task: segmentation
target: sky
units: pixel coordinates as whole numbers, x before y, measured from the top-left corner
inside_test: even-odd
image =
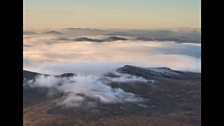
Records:
[[[33,29],[43,29],[72,28],[98,28],[102,29],[109,28],[140,29],[150,29],[173,28],[201,28],[201,0],[23,0],[23,14],[24,12],[23,20],[24,30]]]

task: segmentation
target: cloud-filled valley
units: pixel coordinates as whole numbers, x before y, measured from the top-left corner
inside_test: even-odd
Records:
[[[69,29],[65,30],[47,31],[40,32],[36,31],[24,32],[23,61],[23,105],[24,119],[26,124],[47,125],[71,125],[69,124],[92,125],[95,121],[97,126],[106,123],[109,125],[122,125],[137,124],[141,125],[150,124],[158,124],[157,120],[169,119],[170,125],[180,124],[183,120],[183,116],[189,123],[193,120],[193,124],[199,124],[200,111],[201,67],[201,46],[198,34],[185,31],[170,32],[170,31],[138,31],[121,32],[91,29]],[[172,120],[179,122],[174,124]]]
[[[192,71],[196,72],[200,72],[201,60],[201,47],[200,43],[181,43],[170,41],[149,41],[137,40],[132,37],[128,36],[114,35],[92,35],[92,34],[84,36],[83,34],[79,36],[75,34],[36,34],[35,35],[33,31],[32,34],[24,34],[24,45],[23,49],[24,57],[24,69],[45,73],[50,73],[50,74],[71,72],[87,74],[102,74],[106,72],[110,71],[127,64],[148,67],[167,67],[178,70]],[[99,40],[104,42],[96,42]]]
[[[147,80],[140,77],[127,74],[123,74],[116,72],[117,68],[127,65],[131,65],[145,67],[167,67],[176,70],[199,72],[200,74],[201,64],[201,47],[200,43],[186,43],[170,41],[161,41],[139,40],[132,36],[96,34],[96,35],[91,34],[83,35],[83,33],[79,35],[75,34],[68,34],[55,31],[51,31],[40,34],[33,32],[24,33],[24,45],[23,49],[24,57],[23,61],[25,70],[33,71],[48,74],[55,75],[65,73],[75,73],[76,75],[68,78],[64,78],[52,76],[39,76],[34,80],[28,83],[28,87],[38,87],[50,89],[48,93],[51,94],[56,90],[65,94],[63,99],[59,103],[60,105],[71,106],[75,106],[79,107],[85,100],[87,98],[98,100],[103,103],[143,102],[142,101],[146,100],[122,89],[118,88],[113,88],[107,84],[110,82],[123,83],[131,83],[136,81],[144,83],[151,83],[155,80]],[[105,77],[104,75],[110,72],[116,73],[118,77]]]
[[[79,74],[74,76],[66,77],[62,77],[48,76],[42,75],[36,76],[35,80],[30,80],[26,82],[25,83],[26,86],[33,88],[37,87],[50,89],[48,93],[52,94],[57,91],[61,92],[65,95],[64,96],[60,102],[58,102],[58,104],[63,106],[70,107],[79,107],[86,98],[90,98],[97,101],[107,104],[116,103],[123,103],[128,102],[126,103],[135,102],[142,102],[145,100],[144,99],[124,90],[119,88],[112,88],[112,87],[108,85],[111,81],[120,82],[136,81],[141,82],[146,82],[148,81],[143,78],[129,75],[122,74],[118,74],[121,76],[120,77],[114,78],[106,77],[91,75],[85,75]]]

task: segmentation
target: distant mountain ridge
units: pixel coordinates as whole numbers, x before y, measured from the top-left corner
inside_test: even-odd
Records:
[[[158,30],[147,30],[141,29],[143,30],[137,29],[132,29],[128,30],[122,29],[99,29],[81,28],[69,28],[65,29],[60,29],[56,31],[54,30],[50,31],[40,32],[41,34],[60,35],[71,35],[76,37],[93,35],[97,35],[116,36],[122,36],[133,37],[137,39],[135,40],[149,41],[153,41],[151,40],[158,41],[171,41],[183,43],[183,42],[196,43],[200,43],[201,41],[201,34],[200,29],[178,29]],[[27,34],[25,30],[23,34]],[[89,40],[94,42],[96,41],[94,40]],[[113,39],[115,38],[110,38]]]
[[[58,75],[52,75],[40,73],[28,71],[29,70],[23,70],[23,78],[29,80],[36,79],[34,78],[41,75],[48,76],[63,77],[69,77],[74,76],[77,74],[71,73],[66,73]]]
[[[54,31],[46,31],[48,32],[44,32],[44,34],[49,34],[58,35],[62,35],[63,33],[62,32]]]
[[[81,37],[73,39],[73,41],[84,41],[97,42],[110,42],[122,40],[128,40],[128,39],[120,37],[114,36],[110,36],[112,37],[109,37],[101,39],[94,39],[86,37]]]
[[[118,68],[116,71],[120,73],[128,74],[136,76],[139,76],[145,78],[145,79],[157,77],[167,78],[174,79],[199,79],[201,78],[201,74],[199,73],[190,72],[186,71],[180,71],[169,69],[171,68],[164,67],[150,68],[138,67],[130,65],[125,65],[125,66]],[[51,76],[47,74],[43,74],[29,71],[25,70],[23,70],[23,74],[24,78],[28,79],[32,79],[36,76],[40,75]],[[60,75],[54,75],[52,76],[59,77],[67,77],[76,76],[76,74],[74,73],[64,73]],[[107,73],[105,75],[111,74],[110,75],[111,77],[113,73]]]
[[[172,69],[164,67],[152,68],[145,68],[128,65],[124,65],[126,66],[117,69],[118,72],[119,70],[119,72],[133,75],[138,76],[145,78],[156,77],[160,77],[174,79],[199,79],[201,76],[201,74],[199,73],[188,72],[172,70]]]

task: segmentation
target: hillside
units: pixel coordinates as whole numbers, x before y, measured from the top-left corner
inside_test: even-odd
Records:
[[[145,68],[127,65],[126,65],[114,71],[103,75],[98,78],[97,81],[91,81],[93,86],[84,85],[89,78],[88,77],[84,78],[83,85],[89,90],[81,90],[79,82],[78,78],[80,75],[70,73],[66,73],[61,75],[54,75],[52,79],[58,79],[61,81],[52,81],[56,83],[53,87],[35,86],[30,86],[32,83],[35,84],[35,80],[39,80],[38,76],[43,74],[23,70],[24,78],[23,96],[24,125],[27,126],[94,126],[170,126],[178,125],[185,126],[200,126],[201,118],[201,74],[183,71],[178,71],[163,67],[159,68]],[[69,84],[74,84],[75,87],[77,82],[77,89],[80,89],[79,93],[75,92],[75,96],[82,99],[82,100],[77,107],[76,102],[73,103],[69,106],[62,105],[61,102],[71,94],[58,87],[68,87]],[[100,88],[93,88],[98,83],[107,85],[103,88],[109,88],[112,93],[111,95],[105,98],[113,99],[113,102],[105,102],[105,100],[100,97],[95,97],[95,94],[90,94],[96,90],[98,94],[102,94],[104,90]],[[72,81],[72,83],[68,83],[67,80]],[[43,75],[47,77],[52,75]]]

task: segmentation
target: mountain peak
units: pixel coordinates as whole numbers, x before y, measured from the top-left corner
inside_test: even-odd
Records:
[[[49,31],[44,33],[47,34],[52,34],[59,35],[63,34],[63,33],[56,31],[52,30],[54,31]]]

